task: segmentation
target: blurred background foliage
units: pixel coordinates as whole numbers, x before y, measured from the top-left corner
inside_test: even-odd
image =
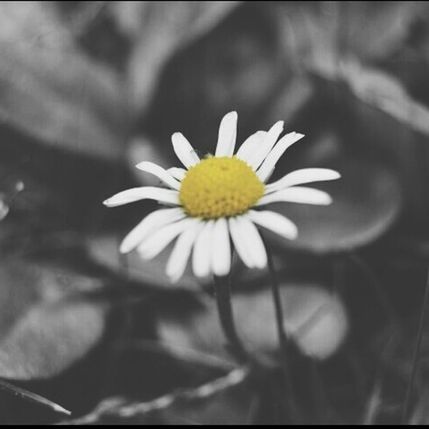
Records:
[[[74,420],[97,409],[96,422],[201,424],[206,423],[394,423],[400,420],[409,376],[429,256],[428,226],[429,204],[429,5],[425,2],[343,2],[327,1],[305,2],[156,2],[112,1],[0,2],[0,245],[0,377],[10,383],[0,387],[0,422],[52,423],[66,417],[37,393],[72,411]],[[285,243],[269,236],[282,286],[286,328],[296,349],[287,363],[292,371],[288,386],[279,385],[276,374],[255,384],[245,381],[205,398],[196,398],[193,389],[227,374],[234,367],[218,325],[210,284],[200,284],[189,274],[171,288],[164,273],[165,255],[147,264],[136,257],[120,258],[117,249],[122,236],[153,206],[147,203],[113,210],[103,208],[101,201],[124,187],[152,180],[132,168],[140,160],[153,160],[166,167],[177,165],[170,147],[170,134],[182,130],[201,154],[213,151],[219,119],[230,110],[239,111],[239,140],[283,118],[287,129],[306,133],[306,138],[283,158],[279,175],[296,168],[327,166],[341,171],[343,179],[326,187],[335,200],[332,206],[323,208],[284,204],[278,207],[300,227],[297,241]],[[237,262],[233,275],[234,307],[238,328],[254,352],[279,361],[273,312],[266,272],[248,272]],[[428,423],[428,334],[426,327],[408,422]],[[177,392],[178,400],[157,410],[132,406],[170,393]],[[115,412],[129,405],[131,412]]]

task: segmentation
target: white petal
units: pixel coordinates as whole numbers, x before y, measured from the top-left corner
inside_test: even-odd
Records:
[[[304,168],[291,172],[275,182],[268,184],[265,189],[265,193],[269,193],[280,190],[284,188],[307,183],[323,181],[335,180],[340,178],[341,176],[337,171],[329,169],[321,168]]]
[[[148,236],[138,248],[139,255],[144,259],[151,259],[156,256],[172,241],[181,233],[196,221],[196,219],[186,218],[177,222],[176,222],[163,227],[159,229],[155,232]]]
[[[188,171],[182,168],[172,167],[167,170],[174,178],[180,181],[182,181],[184,178],[187,172]]]
[[[247,244],[246,237],[242,234],[239,221],[239,217],[238,219],[233,217],[229,219],[229,228],[231,237],[235,248],[239,256],[242,260],[245,265],[250,268],[254,268],[255,266],[252,256],[252,254]]]
[[[226,114],[221,121],[219,129],[217,147],[216,146],[215,156],[220,157],[225,156],[230,157],[233,155],[235,146],[237,130],[237,121],[238,117],[236,112],[231,112]]]
[[[246,215],[242,215],[244,216],[237,217],[237,223],[240,229],[240,234],[245,240],[252,259],[255,267],[260,269],[264,268],[267,264],[267,256],[264,244],[260,235],[257,229],[251,220]]]
[[[142,187],[132,188],[121,192],[104,201],[103,204],[109,207],[114,207],[134,202],[145,199],[150,199],[169,204],[179,205],[179,193],[175,190],[171,190],[162,188],[148,186]]]
[[[236,154],[237,158],[238,158],[248,163],[252,160],[254,153],[260,149],[261,144],[263,144],[265,137],[268,133],[265,131],[257,131],[257,132],[248,137],[240,147]]]
[[[288,239],[296,239],[298,231],[296,225],[291,221],[287,218],[280,214],[272,211],[258,211],[252,210],[248,212],[248,216],[250,220],[257,224],[278,234],[279,235]]]
[[[229,273],[231,264],[231,256],[230,241],[228,229],[228,224],[226,218],[220,218],[215,221],[212,231],[212,258],[211,265],[214,274],[218,276],[224,276]]]
[[[172,141],[174,150],[177,156],[182,163],[186,168],[189,168],[201,161],[200,160],[194,149],[186,138],[180,133],[177,132],[172,135]]]
[[[257,172],[258,177],[263,181],[266,181],[269,176],[272,172],[276,164],[285,151],[292,145],[299,140],[305,135],[293,132],[282,137],[267,156],[266,158]]]
[[[192,261],[194,274],[198,277],[205,277],[209,275],[211,270],[211,251],[212,230],[215,222],[211,220],[206,222],[202,230],[199,234],[195,242],[193,252]]]
[[[120,250],[121,253],[128,253],[138,246],[149,234],[160,227],[184,218],[186,215],[181,208],[168,208],[154,211],[148,215],[132,230],[128,234],[121,243]]]
[[[188,260],[192,250],[193,245],[203,225],[202,222],[197,221],[196,223],[188,227],[178,238],[167,263],[166,272],[172,282],[178,281],[185,271]]]
[[[256,170],[261,164],[269,153],[279,137],[283,130],[284,126],[284,121],[279,121],[274,124],[266,134],[264,139],[260,144],[258,149],[248,158],[247,163]]]
[[[299,187],[297,186],[284,189],[264,196],[260,199],[256,205],[259,206],[275,202],[290,202],[307,204],[322,205],[328,205],[332,203],[332,199],[329,194],[323,191],[316,189],[304,187]]]
[[[174,189],[179,190],[180,188],[180,183],[166,170],[160,166],[152,162],[144,161],[135,166],[136,168],[154,175],[167,185]]]

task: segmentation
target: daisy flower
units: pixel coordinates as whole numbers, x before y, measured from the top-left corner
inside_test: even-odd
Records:
[[[159,178],[165,187],[144,186],[125,190],[104,201],[105,206],[114,207],[146,199],[156,200],[167,207],[156,210],[145,217],[123,240],[119,251],[126,253],[136,249],[142,258],[148,260],[154,258],[171,243],[176,240],[166,267],[167,274],[173,283],[181,277],[191,256],[194,275],[204,277],[209,275],[224,276],[229,273],[231,266],[232,244],[246,267],[263,269],[267,264],[267,255],[258,227],[266,228],[287,239],[294,239],[297,235],[297,228],[292,221],[280,214],[263,208],[271,203],[288,202],[322,205],[331,204],[331,198],[326,192],[300,185],[312,182],[334,180],[340,177],[339,173],[330,169],[308,168],[293,171],[275,182],[267,183],[279,159],[288,148],[302,138],[303,134],[292,132],[279,138],[283,130],[283,121],[276,122],[268,131],[259,131],[247,138],[235,153],[237,126],[237,112],[230,112],[221,120],[215,154],[200,158],[187,139],[180,133],[173,133],[172,138],[173,149],[184,167],[167,169],[146,160],[135,167]]]

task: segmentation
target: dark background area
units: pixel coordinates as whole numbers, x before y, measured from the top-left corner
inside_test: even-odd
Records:
[[[420,355],[408,410],[404,411],[424,294],[429,256],[428,224],[429,204],[429,3],[409,1],[227,2],[102,2],[0,2],[0,378],[0,423],[51,423],[63,421],[101,423],[240,424],[265,423],[428,423],[428,326],[423,322]],[[166,254],[150,262],[118,255],[118,246],[125,233],[155,205],[146,203],[108,210],[101,201],[126,187],[154,182],[133,168],[140,160],[152,160],[167,168],[176,164],[169,137],[181,130],[201,154],[213,151],[220,118],[233,109],[239,114],[238,141],[283,119],[287,130],[301,132],[307,136],[279,162],[278,175],[302,167],[326,167],[340,170],[343,179],[325,186],[335,201],[329,208],[287,204],[278,207],[299,226],[299,239],[285,243],[269,237],[282,287],[286,327],[291,336],[290,377],[285,384],[275,371],[257,380],[246,380],[205,398],[198,398],[198,387],[224,376],[237,366],[224,347],[210,284],[199,284],[189,272],[173,287],[164,273]],[[237,262],[233,272],[233,303],[238,329],[255,354],[268,357],[281,367],[267,273],[247,270]],[[178,400],[172,406],[137,407],[170,393]],[[41,395],[73,412],[69,418],[35,395]]]

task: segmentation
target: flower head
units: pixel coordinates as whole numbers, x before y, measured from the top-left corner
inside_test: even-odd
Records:
[[[231,263],[231,242],[245,265],[251,268],[264,268],[267,263],[266,251],[257,226],[268,229],[287,239],[294,239],[297,235],[297,228],[291,220],[271,210],[261,210],[261,207],[275,202],[292,202],[308,204],[326,205],[331,203],[330,195],[320,190],[301,186],[306,183],[338,179],[341,175],[332,169],[309,168],[293,171],[275,182],[267,184],[276,164],[287,148],[302,138],[302,134],[291,132],[279,138],[283,130],[283,122],[279,121],[267,131],[259,131],[249,137],[234,154],[236,141],[237,121],[237,112],[230,112],[222,119],[215,154],[201,159],[186,138],[180,133],[172,134],[173,149],[185,168],[171,168],[167,170],[151,162],[143,162],[137,165],[139,169],[158,177],[166,187],[144,186],[123,191],[106,200],[103,204],[113,207],[145,199],[155,200],[167,206],[150,213],[126,236],[121,245],[121,252],[126,253],[136,249],[144,260],[154,258],[172,242],[176,240],[167,265],[167,273],[172,281],[177,281],[182,275],[191,256],[194,274],[200,278],[212,274],[220,276],[229,274]]]

